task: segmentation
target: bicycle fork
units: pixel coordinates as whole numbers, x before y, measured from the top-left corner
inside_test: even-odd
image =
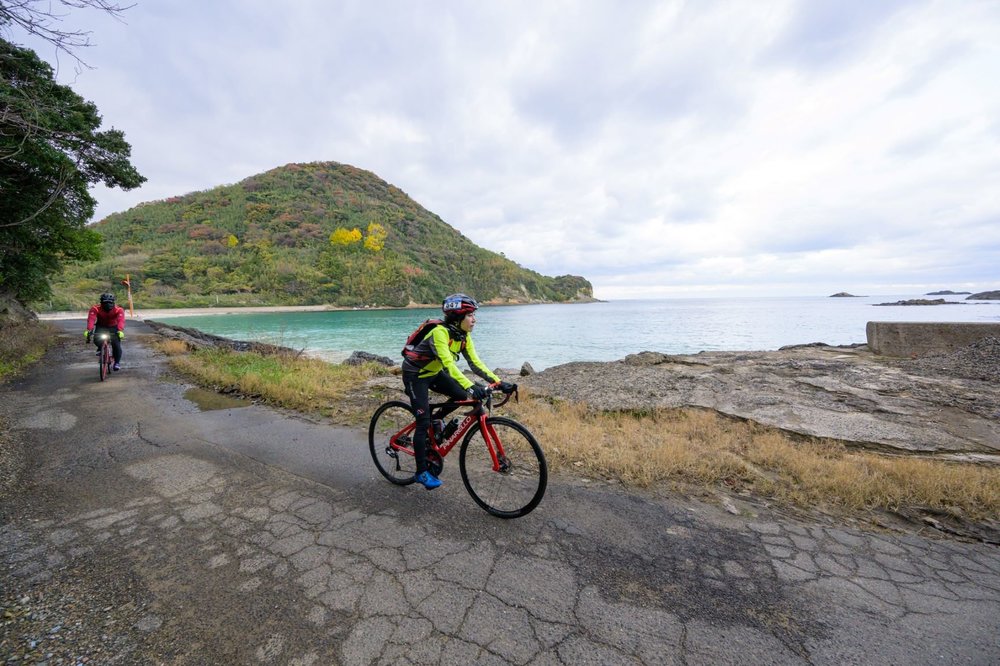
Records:
[[[503,473],[509,472],[511,466],[509,461],[504,452],[502,443],[493,426],[484,419],[482,428],[483,434],[493,465],[493,471]]]

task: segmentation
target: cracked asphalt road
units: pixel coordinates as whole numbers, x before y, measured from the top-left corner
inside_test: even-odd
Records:
[[[808,522],[753,507],[740,516],[683,497],[632,493],[601,483],[555,476],[540,507],[526,518],[502,522],[478,509],[463,489],[454,461],[447,460],[442,490],[393,487],[379,477],[368,456],[364,432],[324,425],[255,405],[203,411],[184,395],[190,387],[169,377],[164,362],[137,339],[146,326],[131,322],[123,372],[100,384],[90,348],[77,342],[74,322],[65,322],[67,341],[25,377],[0,388],[0,410],[24,459],[21,481],[5,495],[0,514],[0,597],[4,602],[0,659],[22,658],[22,663],[202,664],[1000,664],[1000,548],[908,532],[871,531],[823,517]]]

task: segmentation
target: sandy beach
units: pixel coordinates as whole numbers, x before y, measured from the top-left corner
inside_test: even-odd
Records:
[[[126,318],[140,320],[162,317],[176,317],[221,314],[247,314],[281,312],[301,312],[363,310],[396,310],[438,308],[440,304],[411,303],[403,307],[379,306],[375,307],[356,307],[325,305],[287,306],[223,306],[199,308],[149,309],[135,309],[134,314],[130,315],[127,306],[119,302],[126,310]],[[36,313],[39,320],[87,319],[87,310]],[[528,303],[500,302],[484,301],[480,305],[495,307],[499,306],[524,305]]]
[[[221,314],[248,314],[278,312],[303,312],[349,310],[353,308],[322,305],[310,306],[265,306],[231,307],[188,308],[166,309],[136,309],[131,316],[126,307],[126,318],[141,320],[159,317],[176,317]],[[86,319],[88,311],[73,311],[67,312],[38,313],[38,319],[45,320]]]

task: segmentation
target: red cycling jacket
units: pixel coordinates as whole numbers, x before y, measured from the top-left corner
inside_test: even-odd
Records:
[[[123,331],[125,327],[125,314],[123,308],[117,305],[110,311],[106,311],[98,304],[94,304],[89,311],[87,321],[87,329],[92,330],[95,326],[99,326],[107,328],[114,328],[119,331]]]

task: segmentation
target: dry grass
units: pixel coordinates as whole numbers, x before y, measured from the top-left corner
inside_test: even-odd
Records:
[[[157,349],[168,356],[174,356],[183,355],[189,353],[191,349],[188,344],[180,340],[170,339],[159,339],[150,343]]]
[[[47,349],[54,345],[58,337],[58,332],[55,327],[45,322],[32,322],[11,323],[0,325],[0,381],[15,375],[24,368],[40,359]]]
[[[630,486],[643,487],[666,481],[722,484],[737,491],[751,492],[801,507],[818,506],[851,510],[924,507],[972,519],[1000,517],[1000,468],[899,456],[892,457],[849,449],[838,441],[793,437],[779,430],[724,417],[708,410],[656,410],[644,414],[596,413],[580,405],[547,402],[529,397],[510,410],[537,435],[553,468],[575,469],[589,475],[614,479]]]

